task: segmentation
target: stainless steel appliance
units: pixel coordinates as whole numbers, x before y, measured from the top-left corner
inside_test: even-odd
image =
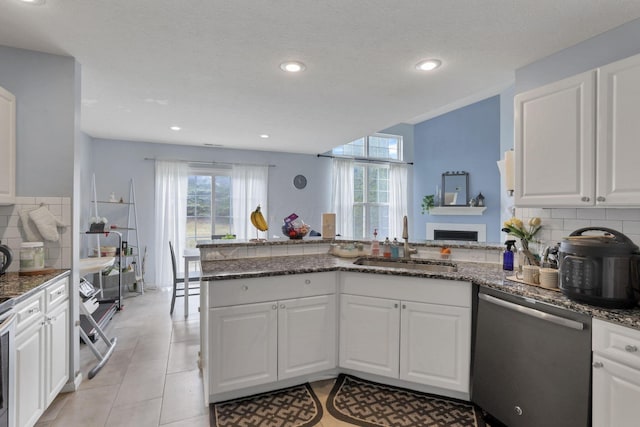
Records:
[[[4,274],[10,265],[12,261],[12,252],[10,248],[8,246],[0,244],[0,275]]]
[[[560,245],[559,258],[560,289],[570,299],[595,305],[612,308],[627,308],[635,306],[640,296],[640,250],[627,236],[619,232],[608,228],[589,227],[576,230],[563,240]],[[602,232],[596,235],[583,233],[593,231]]]
[[[481,289],[478,295],[471,399],[490,415],[510,427],[584,427],[590,425],[591,317],[492,289]]]
[[[14,342],[15,326],[16,316],[12,308],[13,300],[8,300],[0,304],[0,408],[0,427],[7,427],[15,425],[15,408],[16,402],[13,400],[15,396],[15,364],[14,357],[15,353]]]

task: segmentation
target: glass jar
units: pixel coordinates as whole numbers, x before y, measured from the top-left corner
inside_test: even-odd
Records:
[[[44,247],[43,242],[22,242],[20,250],[20,271],[35,271],[44,269],[45,264]]]

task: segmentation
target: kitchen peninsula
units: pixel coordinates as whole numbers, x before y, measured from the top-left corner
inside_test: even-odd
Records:
[[[214,242],[200,244],[202,271],[201,294],[201,359],[205,380],[205,395],[210,402],[218,401],[284,387],[297,382],[335,376],[340,372],[352,373],[385,383],[468,400],[472,308],[478,287],[487,287],[577,312],[635,329],[640,330],[640,309],[612,310],[576,303],[558,292],[506,280],[497,256],[497,246],[477,244],[449,244],[456,270],[447,272],[423,271],[408,268],[355,265],[354,259],[340,258],[327,254],[329,242],[309,240],[292,242],[218,244]],[[417,359],[439,362],[426,367],[406,365],[415,358],[403,353],[412,350],[411,343],[401,342],[407,334],[396,318],[401,312],[420,313],[415,319],[444,318],[444,322],[437,327],[443,332],[432,337],[431,346],[437,353],[420,354]],[[437,258],[441,242],[429,242],[410,245],[418,249],[418,258]],[[442,371],[431,370],[437,364]]]

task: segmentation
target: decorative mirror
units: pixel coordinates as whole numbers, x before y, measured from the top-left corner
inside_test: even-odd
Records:
[[[462,171],[448,171],[442,174],[442,184],[441,201],[440,199],[441,206],[467,206],[469,199],[468,191],[469,185],[469,173]]]

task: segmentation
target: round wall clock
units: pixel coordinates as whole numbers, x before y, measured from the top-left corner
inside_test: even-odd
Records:
[[[294,185],[297,189],[301,189],[305,188],[307,184],[307,180],[305,176],[303,175],[296,175],[293,180]]]

